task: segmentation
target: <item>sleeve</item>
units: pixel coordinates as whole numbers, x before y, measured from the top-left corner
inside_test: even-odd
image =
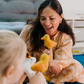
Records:
[[[26,40],[26,36],[27,36],[29,30],[32,26],[28,24],[29,25],[26,25],[23,29],[20,34],[20,38],[21,38],[25,41]]]
[[[21,37],[19,38],[22,38],[26,44],[27,46],[27,55],[28,55],[32,56],[31,47],[30,46],[30,42],[28,41],[26,41],[27,35],[29,30],[31,29],[32,25],[29,24],[25,26],[21,32],[19,36]],[[29,36],[28,37],[29,39]]]
[[[72,50],[71,52],[73,42],[72,41],[71,37],[69,35],[63,34],[60,39],[59,42],[58,46],[59,44],[58,48],[54,51],[54,60],[60,67],[62,69],[68,66],[72,63],[73,59],[72,54]]]

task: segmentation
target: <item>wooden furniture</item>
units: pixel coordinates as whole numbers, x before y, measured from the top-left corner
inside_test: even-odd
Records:
[[[72,50],[84,51],[84,15],[73,15],[71,16],[64,16],[64,17],[67,22],[71,27],[72,28],[75,35],[76,40],[76,44],[72,47]],[[80,52],[83,53],[84,53],[84,52]],[[80,54],[79,52],[78,54]],[[77,54],[77,53],[76,52],[76,54]]]

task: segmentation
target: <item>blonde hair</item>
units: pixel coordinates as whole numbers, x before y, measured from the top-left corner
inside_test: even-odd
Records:
[[[25,56],[26,58],[26,52],[27,48],[25,43],[24,42],[15,32],[8,30],[0,30],[0,75],[5,75],[6,72],[9,67],[17,62],[17,61],[21,56]]]

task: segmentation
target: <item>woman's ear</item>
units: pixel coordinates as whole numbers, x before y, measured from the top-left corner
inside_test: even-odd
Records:
[[[63,12],[60,17],[60,23],[62,23],[63,16]]]
[[[61,20],[63,17],[63,12],[61,15]]]
[[[6,76],[7,78],[11,78],[12,75],[15,67],[14,66],[10,66],[6,72]]]

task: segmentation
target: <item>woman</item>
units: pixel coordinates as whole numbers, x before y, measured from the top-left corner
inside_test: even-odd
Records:
[[[38,15],[36,19],[28,24],[23,30],[20,35],[20,37],[24,40],[27,45],[27,49],[28,55],[29,55],[33,56],[37,58],[37,62],[39,59],[41,54],[43,53],[47,53],[51,55],[53,57],[50,60],[49,65],[49,69],[44,73],[47,77],[49,74],[50,80],[49,82],[57,84],[67,82],[77,82],[84,83],[84,70],[82,65],[77,61],[73,59],[72,53],[71,49],[75,42],[74,34],[72,30],[66,22],[64,18],[63,17],[63,12],[62,8],[60,4],[57,0],[45,0],[40,6],[38,10]],[[54,41],[58,43],[57,44],[54,48],[47,49],[44,45],[44,43],[40,38],[44,36],[46,33],[49,34],[50,38]]]

